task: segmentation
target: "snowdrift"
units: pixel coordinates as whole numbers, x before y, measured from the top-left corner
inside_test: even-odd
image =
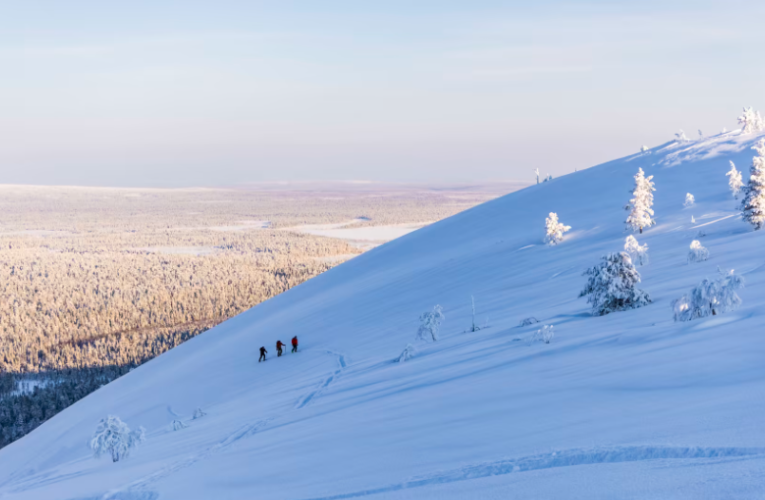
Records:
[[[24,438],[0,451],[0,499],[144,499],[537,498],[761,498],[765,489],[765,338],[762,327],[765,302],[765,233],[741,221],[725,177],[732,159],[747,179],[756,137],[735,132],[693,142],[673,143],[515,192],[385,244],[246,312],[146,364],[70,407]],[[651,305],[595,318],[579,293],[586,280],[581,274],[607,253],[624,249],[626,210],[637,168],[655,177],[656,225],[635,237],[649,248],[650,264],[639,268]],[[746,277],[739,310],[688,322],[673,322],[672,303],[706,277],[714,279],[720,267]],[[131,428],[146,427],[146,441],[122,461],[94,457],[87,445],[100,418],[116,414]],[[445,316],[438,342],[415,342],[419,315],[440,303]],[[572,228],[557,246],[543,245],[545,219],[551,211]],[[274,357],[277,339],[287,343],[294,334],[300,338],[300,353]],[[688,264],[689,244],[696,238],[709,250],[709,260]],[[541,325],[554,325],[555,336],[548,345],[535,338]],[[413,357],[400,364],[397,359],[410,342],[417,348]],[[471,332],[471,295],[475,297],[477,332]],[[270,351],[266,363],[256,362],[261,344]],[[695,206],[684,207],[686,192],[695,195]],[[541,323],[519,326],[520,321],[533,316]],[[207,415],[192,418],[198,407]]]

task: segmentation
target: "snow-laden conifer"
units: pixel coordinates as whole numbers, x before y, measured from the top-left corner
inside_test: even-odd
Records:
[[[672,303],[675,321],[687,321],[732,311],[739,307],[742,301],[735,291],[744,287],[745,282],[742,276],[736,275],[733,270],[726,274],[721,273],[721,277],[714,281],[705,279],[698,285],[692,289],[690,293],[676,300]]]
[[[675,135],[676,139],[676,142],[681,143],[687,142],[690,140],[689,139],[686,135],[682,129],[677,133]]]
[[[744,196],[741,204],[742,218],[754,226],[755,230],[761,229],[765,223],[765,139],[761,139],[753,148],[759,155],[754,157],[750,171],[750,177],[748,183],[743,189]]]
[[[201,418],[207,415],[201,408],[198,408],[194,411],[192,419],[196,420],[197,419]]]
[[[90,446],[96,456],[107,453],[112,457],[113,463],[128,456],[131,449],[135,448],[145,440],[145,430],[142,426],[132,433],[128,426],[117,417],[110,415],[100,421],[90,442]]]
[[[399,364],[407,361],[412,358],[416,355],[417,351],[414,345],[408,344],[401,354],[396,360]]]
[[[698,240],[693,240],[690,245],[690,247],[687,259],[688,263],[701,262],[708,260],[709,253],[708,249],[703,246]]]
[[[641,148],[641,153],[644,153],[648,151],[649,150],[648,146],[644,145]]]
[[[419,319],[421,323],[418,329],[417,336],[416,338],[420,340],[428,340],[429,337],[434,341],[438,341],[438,334],[441,323],[445,318],[440,305],[435,305],[432,311],[429,311],[422,314]]]
[[[563,240],[563,233],[570,230],[572,226],[567,226],[559,222],[557,213],[551,212],[546,220],[546,236],[545,234],[544,242],[549,245],[556,245]]]
[[[653,191],[655,191],[654,183],[652,182],[653,176],[646,177],[641,167],[638,172],[634,177],[635,181],[635,187],[633,193],[633,197],[625,208],[630,212],[625,223],[634,231],[639,231],[641,234],[644,229],[656,224],[653,218],[654,212],[652,208],[653,202]]]
[[[641,282],[640,275],[626,252],[610,253],[603,257],[601,263],[585,271],[584,275],[589,277],[586,286],[580,293],[580,297],[587,296],[587,300],[592,306],[592,315],[604,315],[611,312],[637,308],[651,303],[648,293],[637,288],[636,285]]]
[[[649,263],[648,248],[648,244],[640,245],[634,236],[630,235],[625,239],[624,251],[627,253],[634,264],[640,266],[646,265]]]
[[[554,332],[553,325],[543,325],[541,329],[537,330],[532,338],[532,341],[539,341],[548,344],[550,343],[554,336]]]
[[[743,108],[743,114],[738,118],[738,122],[742,127],[741,134],[747,134],[759,132],[765,129],[765,122],[759,112],[754,111],[751,107],[747,108]]]
[[[741,172],[737,170],[733,161],[730,161],[731,168],[726,175],[729,177],[729,187],[734,198],[737,199],[744,185],[742,179]]]
[[[536,183],[539,184],[540,182],[540,175],[539,170],[540,169],[536,168],[534,170],[536,177]]]
[[[177,420],[173,420],[172,425],[173,430],[176,431],[184,429],[188,427],[185,423],[180,420],[176,419]]]
[[[684,205],[686,208],[694,206],[695,202],[695,198],[691,193],[687,193],[685,198]]]

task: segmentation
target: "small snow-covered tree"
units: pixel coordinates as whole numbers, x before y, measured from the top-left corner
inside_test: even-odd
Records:
[[[188,427],[185,423],[180,420],[176,419],[177,420],[173,420],[172,425],[174,431],[176,431],[184,429]]]
[[[106,453],[109,453],[114,463],[128,456],[131,449],[135,448],[145,440],[145,431],[143,427],[139,427],[137,431],[131,432],[128,426],[117,417],[110,415],[100,421],[90,442],[90,446],[96,456]]]
[[[396,360],[398,363],[402,363],[408,361],[416,355],[417,351],[415,347],[411,344],[408,344],[401,354]]]
[[[681,143],[687,142],[690,140],[689,139],[686,135],[682,129],[677,133],[675,134],[676,138],[676,142]]]
[[[624,250],[630,257],[633,263],[640,266],[646,265],[649,263],[648,248],[648,244],[640,245],[634,236],[628,235],[625,241]]]
[[[194,411],[192,419],[193,418],[195,420],[203,417],[207,415],[201,408],[198,408]]]
[[[688,263],[698,262],[702,262],[708,260],[709,254],[708,249],[703,246],[698,240],[693,240],[691,243],[690,248],[687,259]]]
[[[435,305],[432,311],[429,311],[422,314],[419,319],[421,323],[418,329],[417,335],[417,339],[426,340],[430,337],[433,341],[437,341],[441,322],[445,319],[442,309],[440,305]]]
[[[755,230],[761,229],[765,223],[765,139],[762,139],[752,148],[759,154],[753,158],[753,162],[750,171],[750,177],[748,183],[743,189],[744,196],[741,204],[742,218],[754,226]]]
[[[552,246],[560,243],[563,239],[563,233],[570,230],[572,226],[567,226],[559,222],[557,213],[551,212],[546,220],[546,234],[544,240],[545,243]]]
[[[480,328],[476,323],[476,321],[475,314],[476,316],[475,303],[474,296],[471,295],[471,313],[472,311],[471,318],[472,318],[471,323],[471,332],[475,332],[481,329]]]
[[[554,336],[553,325],[543,325],[542,328],[536,331],[531,341],[540,341],[549,344]]]
[[[695,198],[691,193],[687,193],[685,198],[684,205],[686,208],[694,206],[695,202]]]
[[[634,231],[638,231],[642,233],[644,229],[656,224],[653,218],[654,212],[652,208],[653,202],[653,191],[655,191],[654,183],[652,182],[653,176],[646,177],[641,167],[638,172],[634,177],[635,181],[635,187],[633,193],[633,197],[625,208],[630,212],[625,223]]]
[[[729,177],[729,187],[734,198],[737,199],[744,185],[742,181],[742,177],[741,172],[737,170],[733,161],[730,161],[731,168],[726,175]]]
[[[644,153],[648,151],[649,150],[648,146],[644,145],[641,148],[641,153]]]
[[[651,302],[649,295],[644,291],[639,289],[635,286],[641,281],[640,275],[634,266],[628,254],[623,252],[609,254],[603,257],[600,264],[585,271],[584,275],[589,277],[586,286],[580,293],[580,297],[587,296],[587,300],[592,306],[593,315],[604,315],[611,312],[637,308],[647,305]]]
[[[732,311],[739,307],[742,301],[735,291],[744,287],[745,282],[743,277],[735,274],[733,270],[726,274],[720,273],[721,277],[714,281],[705,279],[698,285],[692,289],[690,293],[672,302],[675,321],[687,321]]]
[[[698,129],[699,139],[703,139],[703,134],[702,130]]]
[[[537,168],[535,168],[534,171],[536,175],[536,183],[539,184],[540,182],[540,176],[539,169]]]
[[[738,118],[738,122],[742,127],[741,134],[747,134],[759,132],[765,129],[765,123],[759,112],[754,111],[751,107],[747,108],[743,108],[743,114]]]

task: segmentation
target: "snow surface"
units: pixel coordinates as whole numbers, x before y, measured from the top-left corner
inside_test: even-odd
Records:
[[[737,217],[727,182],[728,161],[750,165],[756,136],[731,133],[695,142],[673,143],[509,194],[378,247],[248,311],[158,357],[73,405],[27,436],[0,451],[0,499],[345,499],[459,499],[763,498],[765,490],[765,261],[765,231],[756,231]],[[638,238],[650,247],[651,263],[638,269],[654,303],[638,309],[593,318],[579,292],[585,285],[584,270],[624,245],[625,209],[638,166],[654,177],[656,224]],[[691,322],[673,323],[671,303],[706,277],[716,278],[718,265],[746,276],[739,310]],[[132,428],[147,427],[147,441],[122,462],[93,458],[87,445],[99,420],[109,414],[117,415]],[[416,342],[416,356],[400,364],[396,360],[416,334],[419,315],[440,303],[445,315],[438,342]],[[545,217],[553,210],[576,229],[554,248],[540,244]],[[257,363],[257,347],[293,337],[300,337],[301,352]],[[710,260],[686,266],[687,249],[703,224]],[[679,202],[686,192],[694,192],[697,227]],[[551,344],[531,340],[544,324],[555,325]],[[478,324],[489,326],[471,334],[471,294],[475,296]],[[541,323],[517,328],[529,315]],[[176,418],[189,426],[173,432]],[[197,407],[208,415],[192,421]]]

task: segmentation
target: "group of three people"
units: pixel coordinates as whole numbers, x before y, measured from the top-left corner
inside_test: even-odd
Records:
[[[281,356],[283,352],[282,348],[287,346],[283,343],[279,339],[276,344],[277,352],[277,357]],[[291,341],[292,347],[292,351],[293,353],[297,352],[298,346],[298,341],[297,336],[294,336]],[[260,355],[259,362],[266,360],[266,355],[267,351],[265,347],[260,347]]]

